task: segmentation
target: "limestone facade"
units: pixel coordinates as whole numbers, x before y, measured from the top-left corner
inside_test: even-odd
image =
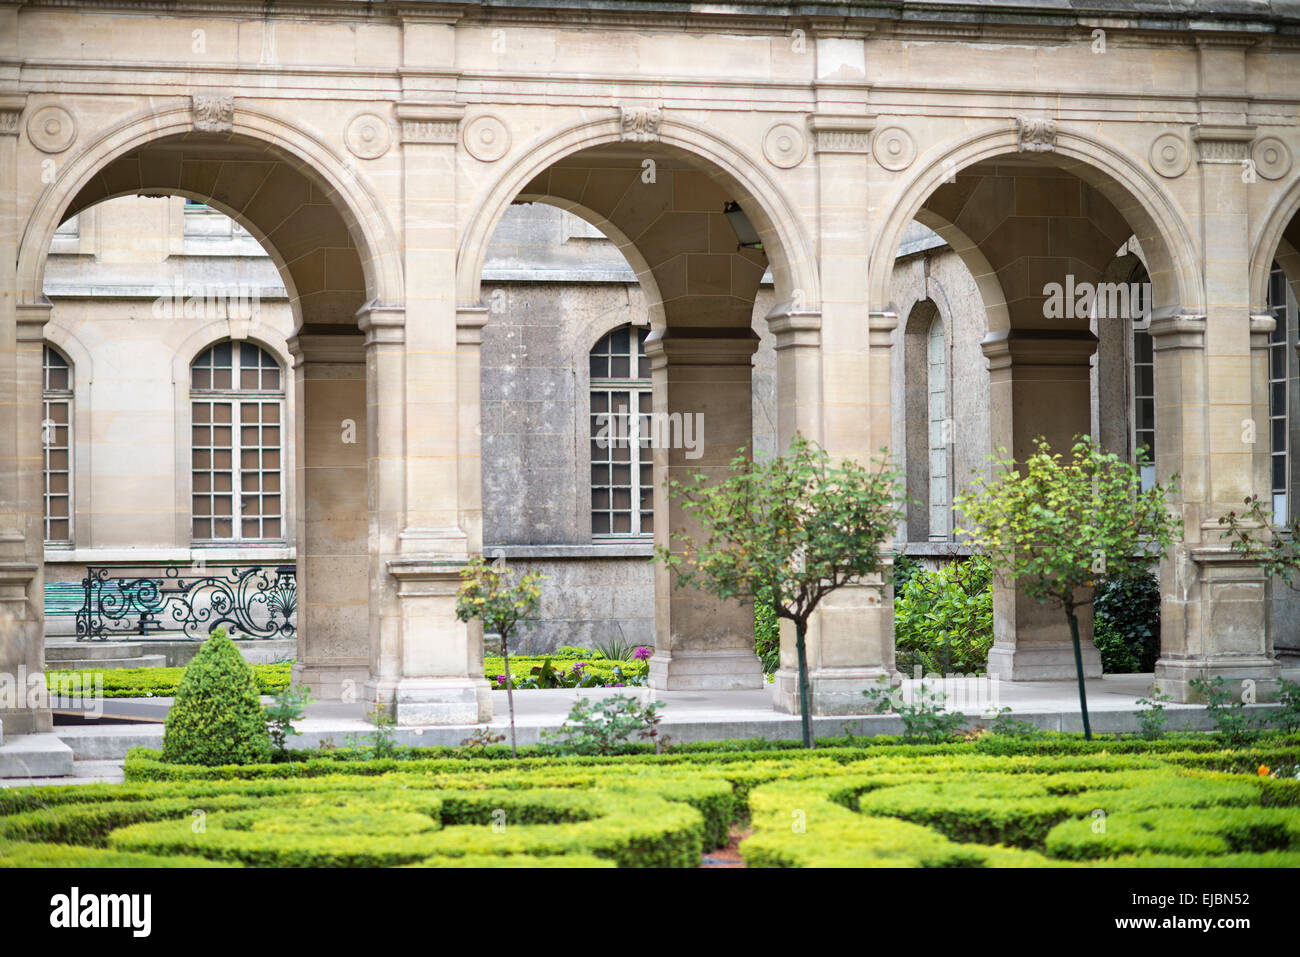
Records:
[[[835,455],[865,457],[895,436],[893,370],[902,315],[893,284],[897,251],[914,219],[937,232],[971,272],[986,314],[990,444],[1021,455],[1038,434],[1059,445],[1091,427],[1098,338],[1089,315],[1053,315],[1045,304],[1050,283],[1101,281],[1121,246],[1135,241],[1150,277],[1158,474],[1178,473],[1186,540],[1162,559],[1163,632],[1157,683],[1184,699],[1198,673],[1254,680],[1266,695],[1278,676],[1273,585],[1223,546],[1216,518],[1251,494],[1271,495],[1270,346],[1269,274],[1276,260],[1295,283],[1299,68],[1290,8],[1103,17],[1026,2],[997,10],[846,4],[830,22],[817,7],[572,4],[559,0],[524,7],[321,5],[261,11],[181,2],[164,12],[128,1],[111,6],[32,3],[0,7],[0,43],[9,66],[0,96],[0,385],[9,414],[0,425],[0,612],[5,616],[2,666],[40,669],[44,567],[40,385],[42,345],[52,312],[43,277],[58,227],[105,198],[170,194],[198,200],[233,217],[268,251],[283,281],[291,317],[301,675],[315,689],[360,684],[408,724],[483,719],[490,709],[479,633],[452,616],[457,568],[484,546],[482,373],[492,316],[484,270],[492,234],[511,203],[546,202],[586,219],[618,246],[645,297],[654,412],[705,416],[710,436],[697,458],[670,447],[653,451],[655,540],[686,521],[660,491],[662,480],[720,468],[753,435],[754,307],[770,270],[777,444],[801,430]],[[743,688],[762,680],[750,654],[748,610],[675,589],[664,571],[655,571],[653,684],[664,688]],[[894,667],[889,588],[882,579],[841,591],[826,602],[809,636],[814,708],[827,714],[856,707],[863,686]],[[1009,589],[997,595],[995,665],[1007,677],[1059,677],[1069,666],[1066,638],[1056,618]],[[796,707],[789,646],[773,690],[777,708]],[[2,715],[12,732],[48,725],[48,712],[24,706]],[[358,443],[340,442],[340,420],[364,423]]]

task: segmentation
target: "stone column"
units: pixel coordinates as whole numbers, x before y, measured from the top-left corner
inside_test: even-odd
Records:
[[[1280,669],[1270,638],[1270,583],[1260,569],[1232,552],[1217,520],[1252,494],[1268,495],[1266,451],[1269,443],[1267,397],[1258,380],[1266,381],[1266,362],[1254,357],[1269,324],[1250,315],[1249,277],[1250,239],[1248,188],[1242,174],[1255,133],[1231,99],[1216,102],[1215,122],[1194,127],[1202,208],[1201,225],[1207,316],[1156,320],[1159,331],[1156,373],[1161,476],[1176,470],[1181,476],[1185,544],[1162,562],[1162,651],[1155,670],[1157,687],[1183,702],[1197,697],[1190,684],[1195,678],[1221,676],[1244,689],[1250,683],[1257,698],[1266,699],[1276,690]],[[1203,71],[1212,63],[1215,84],[1223,77],[1241,77],[1243,52],[1213,47],[1202,50]],[[1166,437],[1167,418],[1182,420],[1177,445]]]
[[[1004,449],[1019,463],[1033,454],[1035,438],[1045,437],[1053,450],[1068,454],[1075,436],[1089,433],[1091,404],[1090,360],[1098,341],[1089,330],[1010,329],[990,333],[981,344],[989,364],[991,384],[990,393],[991,446],[996,450]],[[1072,641],[1063,609],[1053,602],[1041,603],[1027,596],[1012,583],[994,580],[994,642],[988,658],[988,673],[1009,680],[1073,679],[1076,675]],[[1091,605],[1078,610],[1084,677],[1101,677],[1100,655],[1092,641]]]
[[[348,699],[359,693],[369,675],[368,516],[363,504],[367,495],[366,358],[362,334],[353,327],[302,329],[287,342],[294,361],[297,528],[298,652],[293,671],[293,682],[311,687],[315,697],[324,700]]]
[[[457,148],[463,104],[445,103],[399,103],[396,113],[402,129],[406,308],[403,412],[404,516],[397,542],[398,555],[387,562],[387,571],[396,582],[396,606],[401,619],[396,675],[391,658],[381,663],[383,676],[374,679],[380,699],[393,701],[397,724],[452,724],[490,720],[490,690],[483,675],[481,631],[456,620],[454,610],[460,570],[470,556],[470,536],[461,524],[476,510],[463,511],[460,495],[469,477],[478,475],[476,462],[464,476],[460,456],[465,447],[460,430],[473,424],[462,420],[457,313],[455,300]],[[380,638],[384,656],[393,653],[385,631]]]
[[[16,265],[22,217],[18,202],[17,141],[25,97],[4,96],[0,98],[0,410],[0,499],[0,733],[12,735],[51,731],[52,723],[43,681],[43,545],[41,421],[42,413],[41,350],[42,330],[50,310],[49,303],[18,305]]]
[[[669,428],[653,449],[655,545],[681,551],[669,532],[698,536],[699,526],[664,488],[665,480],[687,481],[699,471],[716,480],[723,478],[738,450],[752,442],[752,358],[759,341],[750,327],[739,328],[672,328],[651,333],[645,345],[651,360],[655,412],[666,411],[669,423],[702,423],[702,430],[695,430],[696,450],[683,447],[677,428]],[[764,683],[760,662],[753,651],[753,606],[732,601],[722,602],[701,590],[675,587],[674,574],[657,562],[654,574],[655,604],[655,652],[649,663],[649,687],[660,691],[761,689]]]

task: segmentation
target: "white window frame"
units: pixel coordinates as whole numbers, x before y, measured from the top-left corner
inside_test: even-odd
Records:
[[[591,498],[589,513],[592,541],[611,541],[643,540],[653,536],[653,504],[643,505],[643,499],[653,496],[653,474],[649,483],[642,481],[642,469],[654,470],[649,411],[643,409],[653,401],[651,378],[630,374],[637,372],[644,358],[641,334],[646,328],[628,324],[608,331],[588,352],[588,363],[611,336],[625,329],[629,337],[629,375],[625,377],[605,376],[590,376],[588,390],[590,455],[587,481]],[[615,513],[629,510],[614,507],[614,491],[625,487],[613,484],[612,470],[616,463],[612,454],[598,460],[596,445],[600,422],[597,417],[608,412],[611,393],[629,393],[629,419],[617,427],[626,430],[634,419],[638,422],[637,441],[630,441],[630,431],[623,431],[629,454],[630,531],[613,531]],[[598,466],[610,467],[610,484],[597,483],[592,473]],[[596,513],[603,513],[609,517],[610,531],[596,532]],[[597,392],[606,396],[606,412],[597,410],[592,400]],[[601,491],[608,493],[607,503],[598,507]]]

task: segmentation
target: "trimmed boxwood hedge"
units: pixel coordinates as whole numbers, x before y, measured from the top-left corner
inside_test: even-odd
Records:
[[[305,761],[213,768],[163,765],[155,752],[132,751],[126,784],[0,790],[0,862],[14,867],[210,863],[250,866],[696,866],[703,852],[725,844],[732,829],[748,821],[753,833],[740,846],[748,866],[1041,867],[1300,866],[1300,782],[1290,778],[1300,763],[1300,735],[1272,736],[1252,749],[1224,751],[1211,741],[1189,738],[1123,754],[1068,738],[1040,742],[1035,753],[991,755],[970,742],[943,746],[843,745],[809,751],[724,745],[613,757],[455,757],[456,749],[426,749],[383,760],[318,753]]]

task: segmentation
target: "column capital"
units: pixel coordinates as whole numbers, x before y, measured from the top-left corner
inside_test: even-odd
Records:
[[[1199,164],[1216,164],[1239,165],[1249,157],[1256,130],[1255,126],[1241,126],[1198,124],[1192,127],[1192,137],[1197,147]]]
[[[893,346],[893,335],[899,324],[899,319],[897,313],[891,310],[869,312],[868,316],[869,338],[869,346],[881,348],[888,348]]]
[[[817,312],[798,312],[777,306],[767,317],[768,327],[775,337],[775,350],[780,351],[796,347],[817,348],[821,344],[821,314]]]
[[[2,94],[0,98],[0,136],[9,136],[18,137],[20,130],[20,118],[25,106],[27,94]]]
[[[331,327],[320,325],[304,325],[286,340],[286,346],[294,361],[295,369],[309,362],[340,364],[361,364],[365,363],[364,338],[360,331],[350,327]]]
[[[1271,335],[1277,326],[1276,318],[1271,314],[1255,314],[1250,316],[1250,340],[1252,350],[1269,349]]]
[[[877,118],[873,115],[853,114],[815,113],[808,116],[808,127],[813,139],[814,153],[841,153],[865,155],[870,152],[871,134],[875,127]]]
[[[401,132],[401,143],[406,144],[439,145],[456,145],[458,138],[460,121],[465,113],[465,105],[457,103],[412,103],[402,102],[395,105],[395,113]]]
[[[1157,351],[1172,349],[1186,349],[1199,350],[1205,348],[1206,316],[1190,315],[1174,315],[1151,319],[1148,330],[1154,341],[1153,347]]]
[[[1098,345],[1097,336],[1088,330],[1013,329],[991,331],[980,344],[988,362],[990,371],[1024,365],[1047,366],[1075,366],[1088,364]]]
[[[456,314],[457,340],[457,345],[481,345],[483,338],[483,329],[490,320],[490,312],[486,307],[480,306],[463,307],[458,307]]]
[[[653,368],[663,368],[670,362],[675,365],[750,365],[761,340],[750,327],[684,327],[652,331],[645,342],[645,351],[651,358]]]
[[[405,341],[405,310],[403,306],[392,306],[373,303],[367,303],[356,312],[358,327],[365,336],[365,346],[380,345],[402,345]]]
[[[52,304],[49,300],[42,297],[41,301],[32,303],[20,303],[15,305],[15,312],[17,328],[16,341],[41,342],[44,338],[44,328],[50,317],[52,309]]]

